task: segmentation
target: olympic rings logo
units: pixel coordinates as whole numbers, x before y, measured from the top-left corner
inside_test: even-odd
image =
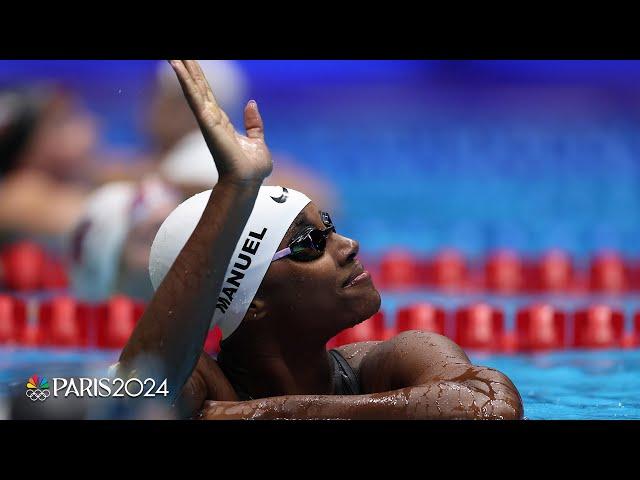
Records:
[[[42,390],[38,388],[34,388],[36,389],[27,389],[26,392],[26,396],[33,401],[43,401],[47,399],[51,394],[49,390],[50,389],[44,389]]]
[[[34,375],[26,382],[26,396],[33,402],[43,402],[51,396],[68,398],[69,396],[84,397],[142,397],[168,396],[169,392],[167,386],[167,379],[164,379],[158,386],[155,379],[149,378],[142,380],[134,377],[126,380],[119,378],[91,378],[85,377],[77,378],[53,378],[52,392],[47,378]]]

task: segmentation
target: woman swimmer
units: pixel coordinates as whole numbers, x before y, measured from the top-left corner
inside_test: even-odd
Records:
[[[250,101],[243,110],[246,135],[238,134],[218,104],[196,61],[171,61],[187,100],[199,124],[217,166],[220,178],[213,189],[190,198],[173,211],[163,224],[151,249],[150,272],[156,293],[122,353],[116,370],[120,376],[167,378],[170,403],[181,417],[216,419],[521,419],[523,414],[522,400],[514,384],[503,374],[490,368],[472,365],[464,352],[448,338],[432,333],[408,330],[389,340],[355,343],[327,352],[325,343],[338,332],[366,320],[380,308],[380,297],[369,276],[357,259],[359,243],[338,234],[329,217],[303,194],[283,187],[260,187],[264,179],[272,172],[272,160],[264,138],[263,123],[256,102]],[[202,351],[209,327],[217,324],[224,334],[217,362]]]

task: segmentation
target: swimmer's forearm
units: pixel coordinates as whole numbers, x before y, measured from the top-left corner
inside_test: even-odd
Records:
[[[120,358],[119,374],[127,376],[128,370],[137,369],[137,375],[167,378],[170,401],[174,400],[191,373],[200,355],[216,305],[217,295],[221,288],[225,273],[238,240],[253,208],[260,186],[258,181],[248,182],[226,177],[220,178],[213,191],[200,221],[155,294],[135,329]],[[157,364],[144,363],[153,371],[141,372],[135,360],[142,357],[151,357]]]
[[[209,420],[240,419],[273,419],[328,420],[344,419],[355,420],[425,420],[436,419],[440,420],[459,419],[520,419],[522,415],[521,406],[508,395],[494,395],[492,399],[484,393],[472,387],[457,383],[441,381],[440,382],[373,394],[346,396],[323,395],[319,396],[283,396],[239,402],[205,402],[204,409],[198,418]]]

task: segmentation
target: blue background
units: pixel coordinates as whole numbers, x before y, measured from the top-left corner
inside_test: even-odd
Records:
[[[640,198],[638,184],[638,135],[640,104],[640,61],[269,61],[240,61],[251,82],[250,96],[260,101],[272,150],[289,154],[336,183],[345,208],[336,218],[342,231],[359,239],[365,251],[377,253],[397,245],[425,255],[450,245],[475,258],[498,247],[509,247],[531,255],[552,247],[566,248],[580,260],[600,249],[617,248],[629,257],[638,256]],[[0,61],[0,84],[50,79],[78,90],[90,108],[102,117],[104,147],[147,148],[142,121],[158,61]]]

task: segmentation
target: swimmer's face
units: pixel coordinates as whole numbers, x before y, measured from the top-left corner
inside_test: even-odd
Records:
[[[97,124],[95,119],[75,98],[58,93],[51,101],[41,116],[27,148],[27,155],[31,165],[40,168],[63,178],[71,178],[82,177],[90,165],[90,159],[97,141]]]
[[[268,270],[257,297],[264,299],[266,315],[270,322],[276,322],[275,327],[292,335],[312,335],[323,341],[329,339],[341,330],[351,327],[365,320],[378,311],[380,304],[380,296],[373,284],[370,277],[357,259],[359,248],[358,242],[333,232],[328,236],[324,252],[314,259],[307,261],[300,261],[287,257],[273,262]],[[298,216],[281,242],[279,250],[287,247],[292,240],[308,227],[325,228],[319,209],[314,203],[310,203]]]

